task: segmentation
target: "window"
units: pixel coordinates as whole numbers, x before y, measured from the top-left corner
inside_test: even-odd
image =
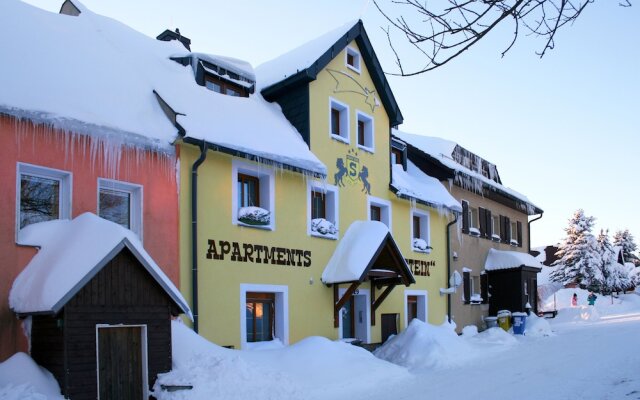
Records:
[[[274,221],[274,174],[272,169],[262,166],[246,163],[235,159],[232,164],[233,185],[232,188],[232,223],[236,225],[248,226],[273,230],[275,226]]]
[[[243,349],[250,349],[260,342],[278,340],[287,346],[289,337],[288,306],[288,287],[277,285],[240,284],[240,322],[241,345]]]
[[[367,201],[368,199],[369,220],[382,222],[386,225],[391,229],[391,203],[387,200],[371,197],[373,196],[368,196]]]
[[[308,216],[308,234],[315,236],[333,239],[337,239],[338,235],[338,191],[337,187],[320,182],[314,181],[309,183],[308,194],[309,213]]]
[[[431,252],[430,239],[429,212],[418,210],[412,210],[411,214],[412,222],[412,250],[418,252],[427,253]]]
[[[478,222],[478,209],[470,206],[468,201],[463,200],[461,201],[463,210],[462,215],[463,221],[462,232],[467,233],[471,235],[479,237],[480,233]]]
[[[16,192],[17,198],[17,231],[30,224],[58,219],[69,219],[71,215],[71,174],[65,171],[46,168],[28,164],[18,163],[17,168],[17,188]]]
[[[270,341],[274,339],[275,293],[266,293],[246,292],[246,338],[247,342],[255,342]]]
[[[490,210],[480,207],[478,208],[479,216],[479,224],[480,236],[484,238],[491,238],[493,232],[492,227],[492,214]]]
[[[357,119],[358,147],[362,148],[367,151],[372,152],[374,151],[374,125],[372,117],[357,110]]]
[[[348,143],[350,142],[349,137],[349,109],[347,105],[334,99],[330,99],[330,134],[332,138]]]
[[[404,155],[402,151],[396,148],[392,148],[391,151],[391,160],[392,164],[398,164],[403,165],[403,161]]]
[[[98,179],[98,215],[103,218],[116,223],[135,232],[142,239],[142,186],[113,180],[103,179]]]
[[[353,70],[358,73],[361,73],[360,59],[361,61],[360,54],[356,49],[351,47],[347,47],[346,51],[345,60],[346,65],[349,69]]]
[[[516,246],[518,245],[517,234],[517,222],[515,221],[511,221],[510,224],[510,244]]]
[[[404,294],[405,300],[405,329],[411,321],[416,318],[424,322],[428,321],[427,320],[427,290],[405,290]]]
[[[212,75],[205,75],[205,79],[204,83],[206,88],[215,92],[232,96],[241,97],[248,97],[248,91],[244,88],[238,85],[229,82]]]
[[[491,216],[492,226],[492,234],[491,238],[493,241],[500,242],[501,234],[500,224],[500,220],[498,215],[493,215]]]
[[[213,82],[209,80],[206,80],[205,83],[206,88],[215,92],[219,93],[223,93],[223,91],[222,86],[218,83]]]
[[[468,268],[463,268],[463,300],[465,304],[481,304],[484,300],[480,294],[482,290],[481,280],[479,275],[475,276],[471,276],[471,270]]]

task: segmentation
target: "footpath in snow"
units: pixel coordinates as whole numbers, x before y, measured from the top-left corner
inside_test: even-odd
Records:
[[[526,336],[516,335],[494,328],[478,333],[474,327],[465,327],[461,336],[456,335],[451,324],[436,326],[414,320],[404,332],[390,339],[373,354],[359,347],[319,337],[311,337],[289,346],[276,343],[261,350],[243,351],[226,349],[206,341],[181,323],[173,322],[173,371],[159,377],[154,394],[160,400],[191,399],[262,399],[285,400],[342,398],[375,400],[398,399],[543,399],[640,399],[640,353],[635,349],[640,327],[640,295],[628,294],[615,298],[599,296],[594,307],[585,305],[586,291],[563,289],[556,293],[555,303],[559,313],[555,319],[528,318]],[[61,399],[56,382],[48,372],[39,367],[25,354],[17,354],[0,365],[0,399]],[[161,389],[161,384],[194,386],[191,390],[169,392]],[[579,305],[571,308],[570,299],[574,292],[578,293]]]

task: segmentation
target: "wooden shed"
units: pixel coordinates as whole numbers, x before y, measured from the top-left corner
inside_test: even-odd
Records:
[[[537,274],[541,271],[542,265],[532,256],[526,253],[511,251],[500,251],[491,248],[484,266],[488,276],[489,296],[489,315],[495,316],[499,310],[508,310],[512,312],[527,312],[527,302],[533,311],[537,313]]]
[[[33,245],[38,245],[40,250],[14,283],[10,298],[11,306],[20,318],[31,318],[31,356],[40,365],[51,371],[60,384],[62,394],[71,399],[147,399],[158,373],[171,371],[171,319],[181,313],[190,314],[188,306],[176,288],[153,261],[130,231],[91,214],[84,214],[71,221],[51,221],[29,227]]]

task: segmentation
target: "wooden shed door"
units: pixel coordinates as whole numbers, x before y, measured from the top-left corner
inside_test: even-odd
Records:
[[[399,314],[395,313],[391,314],[381,314],[381,339],[383,344],[391,335],[398,335],[398,322]]]
[[[133,399],[144,399],[146,391],[146,364],[144,350],[144,334],[142,326],[119,326],[117,327],[99,327],[97,333],[98,347],[98,388],[100,400]]]

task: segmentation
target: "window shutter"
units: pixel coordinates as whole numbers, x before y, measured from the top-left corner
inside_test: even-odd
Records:
[[[522,232],[522,223],[519,221],[517,221],[517,235],[518,247],[522,247],[523,246],[522,241],[523,241]]]
[[[486,211],[485,209],[486,224],[486,228],[487,238],[491,239],[493,232],[492,220],[492,216],[491,211],[487,209]]]
[[[462,201],[462,232],[465,233],[469,233],[469,203],[466,201]]]
[[[481,291],[482,303],[484,304],[488,304],[489,302],[488,289],[488,275],[489,274],[485,273],[480,275]]]
[[[486,213],[486,209],[479,207],[479,220],[480,236],[483,237],[487,237]]]
[[[470,301],[471,294],[470,281],[470,272],[463,272],[463,287],[464,303],[469,305]]]
[[[505,236],[506,238],[505,224],[505,220],[504,222],[505,217],[502,215],[501,214],[499,218],[500,234],[500,239],[503,243],[504,242],[506,241]]]
[[[510,224],[510,220],[509,218],[505,216],[503,220],[504,222],[503,228],[504,234],[504,236],[503,241],[508,244],[511,238],[511,231],[510,233],[511,228]]]

